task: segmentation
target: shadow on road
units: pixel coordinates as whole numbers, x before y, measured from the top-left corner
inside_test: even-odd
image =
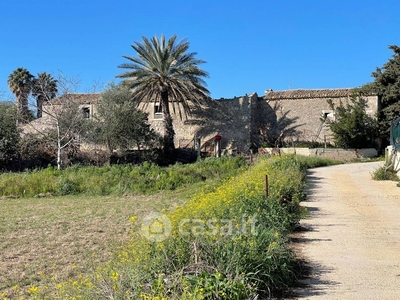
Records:
[[[324,274],[334,271],[333,269],[328,268],[321,264],[311,263],[307,257],[301,257],[301,249],[309,243],[318,242],[330,242],[332,239],[320,239],[304,238],[304,232],[309,231],[313,231],[314,229],[310,227],[299,226],[295,231],[295,232],[290,238],[292,247],[298,256],[299,266],[299,277],[296,285],[291,294],[290,299],[302,299],[318,295],[326,294],[325,287],[340,284],[337,282],[329,282],[325,280],[321,280]]]
[[[328,268],[324,265],[309,261],[308,257],[302,257],[302,253],[301,249],[305,247],[308,244],[318,242],[331,242],[331,239],[306,238],[304,232],[314,231],[318,230],[309,225],[304,224],[297,227],[294,233],[290,238],[292,246],[298,257],[299,262],[300,276],[296,286],[293,290],[290,299],[306,299],[312,296],[327,294],[326,287],[329,286],[331,287],[340,283],[336,282],[329,282],[320,279],[325,277],[324,274],[329,273],[335,270]],[[307,185],[305,191],[306,195],[310,195],[315,191],[320,188],[323,183],[324,178],[313,175],[315,173],[312,169],[307,171]],[[312,203],[316,201],[310,198],[312,197],[309,197],[303,202],[307,202],[307,213],[319,212],[321,210],[317,207],[313,207]]]

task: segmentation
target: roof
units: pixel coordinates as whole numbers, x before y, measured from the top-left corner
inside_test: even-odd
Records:
[[[100,100],[101,94],[99,93],[68,93],[60,96],[51,100],[52,101],[63,101],[68,99],[72,99],[80,104],[88,104],[95,103]],[[45,101],[43,105],[48,105]]]
[[[266,100],[271,100],[294,99],[301,99],[324,98],[332,98],[347,97],[351,95],[354,89],[350,88],[342,88],[340,89],[322,89],[308,90],[304,89],[290,90],[274,91],[270,90],[266,90],[263,98]]]

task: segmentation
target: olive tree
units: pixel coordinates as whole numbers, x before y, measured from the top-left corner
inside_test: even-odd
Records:
[[[120,85],[110,84],[107,89],[103,92],[96,106],[96,112],[92,126],[88,131],[91,140],[99,144],[104,144],[108,150],[110,157],[115,150],[124,151],[134,149],[140,150],[142,149],[156,146],[159,139],[157,135],[148,123],[148,118],[147,114],[137,109],[135,104],[132,100],[132,92],[126,86]]]

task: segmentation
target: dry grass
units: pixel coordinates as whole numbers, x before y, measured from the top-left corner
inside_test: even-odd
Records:
[[[17,285],[23,288],[28,286],[32,283],[43,283],[44,277],[49,278],[54,277],[59,281],[73,276],[90,272],[91,268],[100,262],[107,260],[110,256],[111,251],[115,246],[128,238],[130,227],[129,218],[133,215],[142,215],[152,211],[159,211],[164,208],[169,209],[183,202],[188,193],[194,193],[193,186],[172,192],[164,192],[153,195],[117,197],[113,196],[95,197],[74,196],[19,199],[10,199],[0,198],[0,262],[0,292],[10,292],[13,286]]]

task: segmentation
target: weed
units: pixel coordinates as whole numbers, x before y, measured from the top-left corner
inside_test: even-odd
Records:
[[[387,165],[387,163],[386,163],[380,167],[373,172],[372,174],[372,178],[375,180],[384,180],[399,181],[400,179],[397,174],[397,173],[391,165]]]

